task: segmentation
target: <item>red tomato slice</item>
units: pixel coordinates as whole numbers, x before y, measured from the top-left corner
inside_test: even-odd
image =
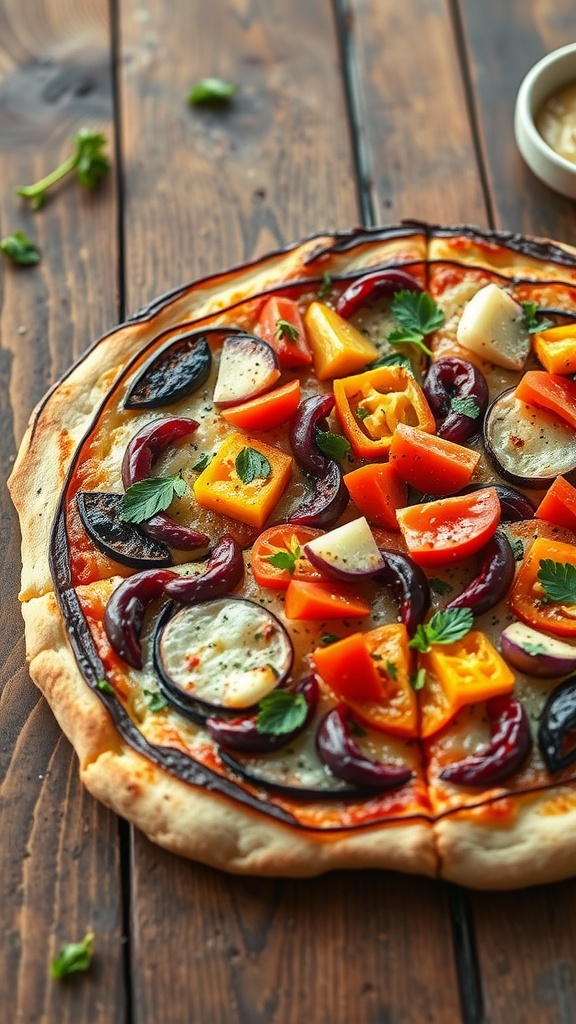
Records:
[[[518,399],[530,405],[547,410],[557,415],[576,429],[576,382],[559,375],[536,370],[526,372],[515,390],[515,394]]]
[[[278,555],[288,555],[300,548],[301,553],[307,542],[321,535],[323,531],[308,527],[289,524],[280,524],[271,527],[263,532],[254,543],[250,555],[250,561],[254,579],[258,585],[274,589],[286,589],[291,580],[319,581],[325,578],[308,560],[303,554],[295,560],[293,570],[274,565],[270,560]]]
[[[261,313],[259,323],[259,334],[276,352],[281,368],[289,368],[307,366],[312,363],[312,357],[306,336],[303,320],[297,302],[292,299],[281,296],[273,296],[268,300]]]
[[[481,548],[495,532],[500,519],[500,504],[495,488],[487,488],[467,495],[447,498],[408,507],[397,512],[397,519],[409,553],[417,564],[424,566],[439,566],[467,558]]]
[[[295,413],[300,401],[300,383],[297,379],[265,394],[236,406],[222,409],[220,414],[226,420],[243,429],[264,431],[271,430],[285,422]]]

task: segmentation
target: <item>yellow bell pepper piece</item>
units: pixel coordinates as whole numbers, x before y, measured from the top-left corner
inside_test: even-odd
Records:
[[[462,638],[450,644],[433,646],[429,652],[419,656],[419,666],[426,670],[426,684],[420,692],[421,732],[422,737],[430,736],[449,721],[463,705],[484,701],[492,697],[508,694],[514,689],[515,675],[483,632],[472,630]]]
[[[561,375],[567,375],[576,373],[576,325],[568,324],[543,331],[534,335],[534,350],[539,360],[548,372]]]
[[[320,380],[326,380],[351,374],[377,359],[380,354],[375,345],[331,308],[319,302],[312,302],[305,315],[304,320],[307,338],[312,352],[316,377]]]
[[[228,436],[212,460],[195,481],[193,488],[196,500],[203,507],[235,519],[260,529],[282,496],[292,477],[293,461],[291,456],[258,440],[233,431]],[[248,484],[243,481],[236,468],[236,459],[244,449],[251,449],[266,458],[271,470],[264,476],[255,476]]]

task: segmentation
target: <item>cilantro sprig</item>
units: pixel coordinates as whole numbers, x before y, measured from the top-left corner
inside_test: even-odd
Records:
[[[449,644],[465,636],[473,626],[473,614],[470,608],[453,608],[436,612],[427,623],[418,625],[414,635],[408,646],[422,653],[428,653],[434,644],[444,645]]]
[[[453,395],[450,402],[450,406],[451,410],[461,415],[465,415],[469,418],[474,420],[478,418],[481,412],[481,408],[475,400],[470,396],[462,398]]]
[[[325,431],[317,430],[315,436],[315,441],[318,448],[331,459],[339,462],[350,452],[351,446],[349,441],[341,435],[330,431]]]
[[[58,955],[51,963],[51,977],[60,980],[74,973],[88,970],[92,962],[94,934],[89,932],[80,943],[69,943],[62,947]]]
[[[301,558],[301,549],[298,545],[292,550],[280,550],[267,557],[267,561],[276,568],[288,570],[291,574],[294,572],[297,561]]]
[[[409,290],[401,290],[394,295],[391,305],[391,312],[398,325],[388,336],[388,342],[393,345],[402,344],[411,344],[428,356],[432,355],[431,351],[424,343],[424,338],[443,324],[444,320],[444,315],[428,292],[417,292]]]
[[[271,735],[284,735],[298,728],[304,723],[309,708],[303,694],[295,694],[287,690],[276,689],[259,701],[256,725],[258,732]]]
[[[29,266],[39,264],[41,257],[40,250],[34,241],[27,236],[22,232],[15,232],[15,233],[0,240],[0,251],[14,263],[23,266]]]
[[[542,559],[539,564],[539,570],[537,576],[547,598],[554,602],[567,605],[576,605],[576,564],[555,562],[551,559]]]
[[[553,321],[547,318],[537,319],[538,307],[536,303],[529,301],[520,302],[523,312],[523,324],[527,332],[531,334],[539,332],[553,326]]]
[[[265,479],[271,474],[271,465],[267,458],[254,448],[249,447],[245,447],[237,455],[235,461],[235,468],[238,475],[244,484],[248,484],[257,478],[261,478]]]
[[[121,508],[121,518],[125,521],[138,524],[151,518],[158,513],[167,509],[175,497],[181,498],[186,490],[186,483],[180,473],[170,476],[154,478],[146,478],[130,486],[122,497]]]
[[[48,189],[52,187],[70,173],[75,172],[79,183],[89,189],[94,189],[110,170],[110,163],[106,155],[102,151],[106,143],[106,137],[101,133],[83,127],[73,139],[74,150],[70,157],[49,174],[32,185],[16,187],[16,193],[29,201],[32,209],[37,210],[42,206]]]

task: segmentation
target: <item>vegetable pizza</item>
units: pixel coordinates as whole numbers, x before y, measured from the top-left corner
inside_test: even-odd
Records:
[[[378,867],[436,876],[478,888],[513,888],[572,875],[576,830],[576,250],[561,243],[466,227],[407,224],[315,236],[251,263],[176,289],[100,339],[48,394],[32,417],[9,483],[23,531],[22,601],[30,672],[77,751],[82,780],[93,795],[170,850],[231,872],[305,877],[336,868]]]

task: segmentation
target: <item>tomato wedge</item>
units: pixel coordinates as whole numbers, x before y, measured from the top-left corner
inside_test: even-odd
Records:
[[[391,463],[377,463],[359,467],[344,476],[344,482],[357,509],[374,525],[397,531],[396,510],[405,506],[408,499],[407,484],[401,479]]]
[[[494,533],[500,520],[500,504],[495,488],[486,488],[467,495],[451,497],[408,507],[397,512],[397,519],[409,553],[416,563],[423,566],[438,566],[465,559],[480,549]]]
[[[510,593],[510,605],[517,616],[524,622],[538,629],[562,636],[576,636],[576,604],[550,598],[538,577],[541,570],[541,562],[549,562],[562,573],[568,573],[571,568],[576,568],[576,549],[573,545],[538,537],[531,546],[520,567]]]
[[[370,605],[360,597],[352,587],[332,582],[314,582],[291,580],[286,591],[285,608],[286,617],[291,620],[310,619],[321,621],[336,618],[363,618],[370,614]]]
[[[297,379],[263,395],[238,405],[221,410],[221,416],[229,422],[243,429],[264,431],[271,430],[285,422],[295,413],[300,401],[300,383]]]
[[[326,578],[314,568],[303,553],[303,548],[306,543],[321,535],[323,531],[303,526],[288,524],[279,524],[266,529],[255,541],[250,554],[250,562],[255,582],[260,586],[278,590],[287,588],[291,580],[322,580]],[[285,556],[284,560],[288,562],[293,561],[293,568],[284,568],[271,562],[270,557],[279,562],[278,555]],[[300,556],[290,559],[300,549]]]
[[[553,524],[576,531],[576,489],[564,477],[557,477],[540,503],[534,514],[535,519],[544,520]]]
[[[479,454],[456,443],[425,432],[407,424],[399,423],[393,434],[389,455],[390,461],[401,478],[407,483],[421,491],[436,495],[448,495],[460,490],[470,482],[479,460]]]
[[[560,375],[536,370],[526,372],[515,390],[515,396],[526,404],[547,410],[557,415],[571,426],[576,429],[576,382]]]
[[[276,351],[281,368],[294,368],[311,365],[312,361],[312,355],[307,340],[303,319],[296,301],[287,297],[279,296],[273,296],[266,303],[261,313],[259,323],[259,335]]]

